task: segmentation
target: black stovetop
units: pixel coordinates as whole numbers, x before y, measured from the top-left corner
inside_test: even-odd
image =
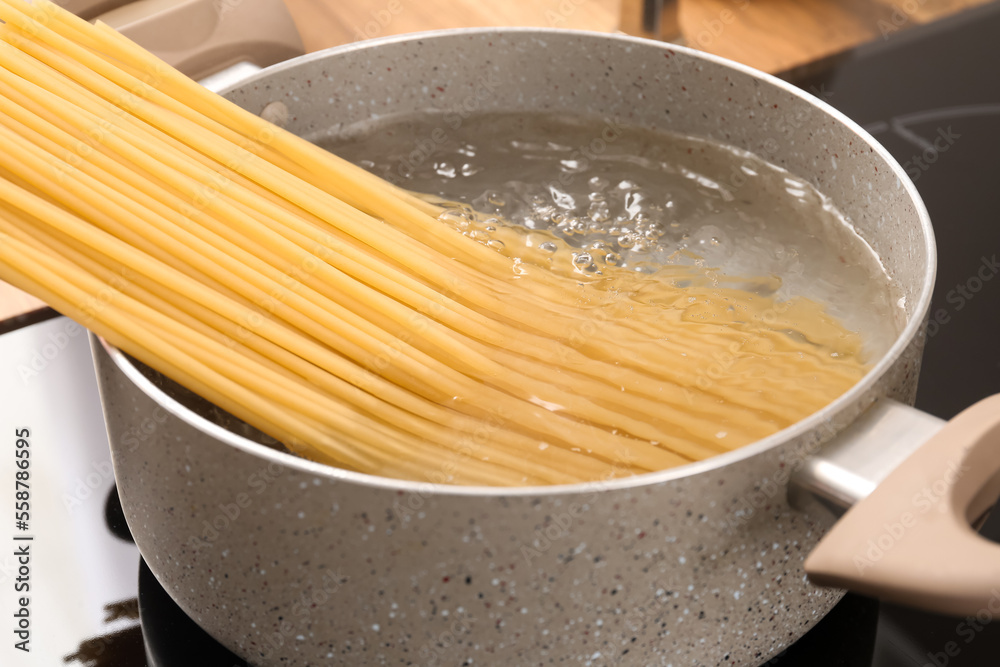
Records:
[[[1000,277],[1000,165],[1000,72],[1000,5],[976,9],[934,24],[887,35],[887,39],[783,75],[848,114],[881,141],[905,167],[925,200],[935,227],[940,259],[932,316],[917,406],[945,419],[979,399],[1000,392]],[[780,657],[768,663],[772,666],[975,667],[1000,664],[1000,626],[985,612],[980,619],[958,619],[919,613],[849,594],[827,618]],[[76,652],[65,652],[64,664],[109,667],[220,665],[231,667],[246,664],[216,644],[177,608],[141,562],[137,582],[134,568],[111,567],[99,558],[67,569],[98,583],[89,587],[89,604],[105,607],[104,621],[61,625],[60,632],[71,633]],[[129,538],[111,479],[103,479],[91,492],[100,499],[106,529],[85,532],[75,539],[106,542],[118,554]],[[90,460],[82,460],[78,479],[89,485],[91,468],[98,471],[101,452],[92,450]],[[5,640],[0,656],[13,656],[15,665],[50,665],[33,654],[10,654]],[[984,526],[983,533],[1000,539],[1000,512]],[[53,536],[50,542],[69,549],[64,538]],[[132,590],[138,601],[119,593]],[[90,553],[106,553],[101,546]]]
[[[822,97],[870,131],[906,169],[925,202],[935,230],[939,264],[916,406],[946,420],[979,400],[1000,391],[1000,259],[1000,72],[1000,8],[996,4],[963,13],[933,25],[902,32],[887,32],[888,38],[784,76],[796,84]],[[984,610],[980,618],[963,619],[935,616],[888,605],[881,605],[872,667],[982,667],[1000,664],[1000,623],[992,623],[992,614]],[[980,532],[997,542],[1000,537],[1000,516],[997,512]]]

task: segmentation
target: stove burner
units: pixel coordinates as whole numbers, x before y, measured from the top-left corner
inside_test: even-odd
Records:
[[[124,515],[117,489],[117,485],[113,485],[106,500],[105,507],[105,523],[112,534],[120,539],[134,543],[134,541]]]
[[[140,561],[138,589],[139,614],[146,644],[147,667],[189,667],[193,665],[218,665],[228,667],[245,667],[247,663],[218,643],[183,612],[158,582],[144,561]]]

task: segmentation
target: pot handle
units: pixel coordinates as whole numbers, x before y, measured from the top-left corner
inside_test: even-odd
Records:
[[[804,566],[810,580],[818,585],[838,587],[935,612],[966,616],[985,610],[1000,611],[1000,546],[976,534],[971,525],[989,510],[1000,494],[1000,394],[980,401],[956,416],[883,480],[868,497],[861,500],[840,519],[807,558]]]
[[[248,63],[258,69],[305,53],[302,40],[292,17],[282,0],[134,0],[98,16],[96,20],[105,24],[154,53],[158,57],[192,78],[202,80],[237,64]]]

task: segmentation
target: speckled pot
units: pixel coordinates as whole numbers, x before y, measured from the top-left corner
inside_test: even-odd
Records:
[[[692,50],[627,37],[534,29],[450,31],[367,42],[313,54],[265,70],[228,95],[256,113],[274,101],[287,105],[287,128],[311,139],[376,115],[434,108],[460,115],[480,110],[580,111],[707,137],[750,150],[810,181],[833,199],[880,255],[907,309],[903,335],[860,384],[824,410],[763,441],[723,456],[680,468],[609,483],[509,490],[409,483],[344,472],[303,460],[256,443],[250,431],[224,421],[207,406],[101,343],[94,348],[120,495],[134,538],[155,576],[186,611],[221,642],[254,664],[580,665],[758,665],[807,632],[841,596],[805,582],[802,559],[834,520],[824,509],[793,510],[785,500],[789,473],[880,395],[912,402],[934,269],[934,245],[926,213],[906,175],[873,139],[835,110],[771,77]]]

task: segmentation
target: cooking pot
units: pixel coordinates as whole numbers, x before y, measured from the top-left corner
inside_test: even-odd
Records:
[[[227,93],[240,106],[285,121],[290,131],[314,140],[376,116],[436,109],[464,118],[478,111],[543,111],[590,114],[712,139],[755,153],[811,182],[834,201],[880,257],[905,316],[898,339],[856,386],[822,410],[777,434],[730,453],[674,469],[614,481],[536,488],[459,487],[386,479],[340,470],[292,456],[260,434],[95,338],[94,350],[121,502],[136,543],[156,578],[187,613],[217,639],[253,664],[312,665],[320,664],[515,665],[529,664],[756,665],[765,662],[812,627],[843,595],[827,583],[953,613],[972,613],[990,603],[991,587],[1000,584],[1000,548],[977,537],[968,523],[986,510],[1000,491],[987,445],[997,438],[997,401],[980,403],[947,425],[912,409],[935,266],[935,251],[929,218],[912,184],[886,151],[844,115],[782,81],[734,63],[681,47],[622,36],[536,29],[478,29],[431,33],[364,42],[308,55],[264,70]],[[862,500],[838,522],[835,507]]]

